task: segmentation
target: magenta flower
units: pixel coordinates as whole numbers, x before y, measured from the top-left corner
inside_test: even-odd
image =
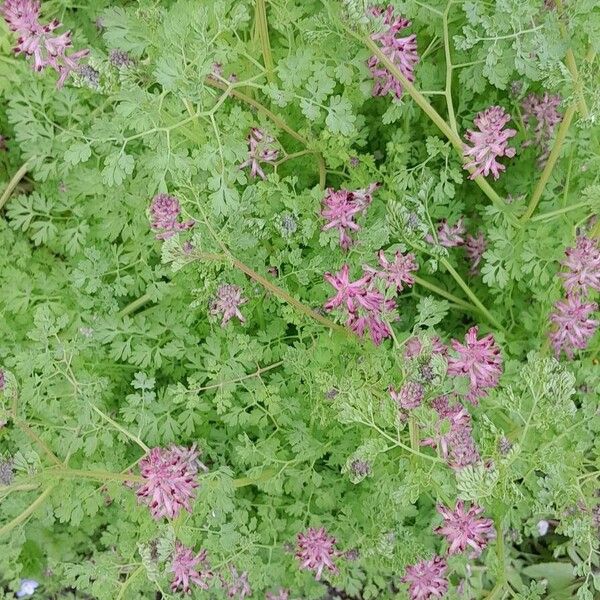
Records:
[[[399,393],[390,387],[389,391],[392,398],[401,409],[408,409],[408,410],[416,408],[421,405],[424,395],[424,388],[420,383],[411,381],[406,383],[400,390]]]
[[[410,600],[429,600],[432,598],[442,598],[448,590],[448,581],[445,577],[447,569],[446,561],[441,556],[435,556],[430,560],[424,560],[414,565],[408,566],[404,576],[401,581],[410,585],[408,589]]]
[[[79,61],[88,54],[89,50],[81,50],[70,54],[66,52],[72,45],[70,31],[65,32],[59,35],[54,35],[54,31],[62,25],[57,19],[45,24],[39,23],[40,2],[31,0],[6,0],[0,8],[0,12],[11,30],[18,35],[17,46],[13,49],[16,54],[24,54],[29,57],[33,57],[33,68],[38,72],[45,68],[53,68],[59,75],[56,87],[61,88],[72,71],[76,71],[80,68]]]
[[[465,157],[472,159],[464,165],[466,169],[475,169],[469,178],[473,179],[480,175],[486,176],[491,172],[496,180],[506,167],[497,161],[497,158],[505,156],[509,158],[515,156],[515,149],[508,146],[508,140],[518,133],[513,129],[503,129],[511,117],[499,106],[493,106],[479,113],[473,121],[478,130],[468,130],[465,137],[472,146],[464,145]]]
[[[470,269],[471,276],[477,274],[479,270],[478,268],[486,248],[486,241],[482,232],[478,232],[477,238],[468,234],[466,235],[465,251],[471,264]]]
[[[384,339],[391,337],[391,331],[389,325],[376,314],[371,314],[361,315],[349,314],[347,323],[351,330],[355,332],[359,337],[363,337],[368,330],[375,345],[380,345]]]
[[[260,128],[253,127],[248,136],[248,159],[239,166],[242,169],[249,166],[251,167],[251,176],[254,177],[260,176],[263,180],[267,177],[259,164],[262,163],[274,164],[278,159],[279,153],[278,149],[273,146],[275,141],[273,137],[264,132]]]
[[[478,327],[470,327],[465,337],[464,345],[456,340],[452,340],[451,344],[454,350],[458,353],[459,357],[450,357],[448,361],[448,375],[469,376],[470,384],[470,389],[467,399],[476,405],[479,398],[486,395],[486,389],[496,387],[502,372],[502,359],[499,348],[496,343],[492,334],[488,334],[479,340],[477,339]]]
[[[320,580],[322,573],[325,568],[335,574],[339,572],[332,559],[340,555],[339,551],[335,549],[336,539],[328,534],[322,526],[321,528],[309,528],[303,533],[298,533],[297,538],[296,558],[300,561],[300,568],[315,571],[315,580]]]
[[[437,243],[445,247],[454,247],[462,245],[465,243],[464,235],[466,231],[462,217],[453,225],[451,227],[445,219],[437,224]],[[433,244],[435,240],[432,235],[428,234],[425,236],[426,242]]]
[[[413,337],[408,339],[405,346],[404,355],[405,358],[413,358],[419,356],[423,349],[423,345],[421,341],[418,337]],[[431,354],[440,354],[447,357],[448,350],[439,336],[434,336],[429,339],[431,346]]]
[[[371,8],[370,13],[377,18],[383,15],[384,31],[372,34],[370,38],[379,43],[382,51],[399,70],[409,82],[414,82],[414,69],[419,59],[417,52],[416,34],[405,37],[398,36],[399,32],[410,26],[411,22],[404,18],[395,16],[393,7],[389,6],[384,10],[378,7]],[[391,92],[399,99],[403,93],[402,83],[397,79],[381,64],[377,56],[372,56],[367,63],[375,82],[372,92],[372,96],[384,96]]]
[[[365,214],[367,207],[372,203],[372,194],[377,188],[379,184],[373,183],[366,188],[353,191],[342,189],[337,191],[329,187],[323,200],[323,208],[321,215],[327,222],[321,230],[326,231],[336,228],[339,232],[339,242],[340,246],[343,250],[347,250],[352,244],[351,232],[360,230],[360,226],[356,223],[355,218],[360,214]]]
[[[222,317],[221,326],[224,327],[233,317],[237,317],[241,322],[245,322],[245,318],[240,311],[239,307],[247,302],[247,298],[243,297],[241,288],[235,285],[227,284],[223,284],[218,289],[216,294],[211,303],[210,310],[211,314]]]
[[[223,576],[220,577],[222,586],[228,598],[238,598],[238,600],[242,600],[246,597],[252,595],[252,591],[248,579],[248,574],[245,570],[241,575],[234,566],[230,565],[229,569],[230,571],[230,580],[225,579]]]
[[[173,518],[177,517],[182,508],[192,513],[191,503],[195,495],[194,489],[198,487],[197,477],[199,464],[199,453],[194,446],[187,448],[179,446],[172,446],[168,449],[154,448],[139,462],[141,475],[144,481],[143,485],[137,490],[138,501],[149,506],[152,516],[157,520],[163,517]]]
[[[522,109],[523,123],[527,126],[531,128],[532,123],[535,122],[535,127],[533,133],[534,140],[527,140],[521,145],[524,147],[534,144],[539,148],[541,152],[537,162],[542,166],[544,165],[548,157],[550,150],[550,142],[553,136],[557,124],[559,124],[562,118],[557,109],[562,99],[557,95],[551,95],[546,92],[542,95],[537,95],[532,93],[525,97],[522,103]]]
[[[208,580],[212,578],[213,574],[208,567],[206,550],[202,550],[195,556],[193,550],[185,546],[177,541],[170,571],[174,574],[171,584],[171,590],[174,592],[180,590],[186,593],[191,593],[190,584],[194,584],[204,590],[209,588]]]
[[[195,223],[192,219],[184,222],[179,222],[181,210],[179,201],[176,197],[165,194],[158,194],[153,199],[150,207],[151,227],[156,231],[161,232],[156,235],[156,239],[163,240],[170,238],[175,235],[180,231],[187,230],[193,227]]]
[[[564,286],[568,294],[579,294],[588,295],[592,289],[600,292],[600,248],[596,240],[583,236],[579,236],[576,241],[576,246],[565,251],[566,259],[560,264],[567,269],[566,272],[558,273],[560,277],[564,278]]]
[[[456,554],[464,551],[469,545],[473,550],[471,558],[479,556],[490,540],[495,538],[494,522],[490,519],[478,517],[483,513],[484,509],[475,505],[465,510],[463,501],[458,499],[454,511],[440,504],[437,505],[437,511],[445,518],[441,526],[435,529],[435,533],[446,538],[449,544],[448,554]]]
[[[416,262],[415,256],[411,253],[404,255],[399,251],[395,253],[394,262],[389,262],[386,258],[383,250],[380,250],[378,254],[379,263],[383,270],[382,272],[378,272],[368,266],[365,270],[370,271],[386,281],[389,287],[395,287],[397,292],[402,292],[405,283],[409,287],[414,284],[414,277],[412,273],[418,270],[418,266]]]
[[[599,325],[598,321],[590,318],[591,314],[598,310],[598,304],[591,302],[585,302],[577,296],[571,295],[564,300],[555,303],[555,312],[550,316],[550,320],[556,325],[556,330],[550,334],[550,341],[558,358],[562,350],[572,360],[575,350],[585,349],[590,339],[595,333]]]

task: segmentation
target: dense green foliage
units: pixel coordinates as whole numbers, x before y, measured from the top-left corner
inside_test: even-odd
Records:
[[[12,598],[23,577],[41,582],[36,597],[114,599],[171,597],[169,567],[175,539],[194,549],[206,548],[215,574],[232,565],[248,574],[255,598],[285,587],[292,598],[320,599],[327,593],[362,599],[408,598],[404,568],[442,551],[436,501],[453,507],[458,497],[477,503],[494,522],[497,537],[476,560],[464,553],[448,557],[449,598],[592,599],[600,595],[600,443],[598,334],[570,360],[563,354],[555,360],[548,338],[553,304],[564,296],[559,264],[581,230],[600,235],[595,215],[600,205],[600,91],[596,53],[600,48],[600,6],[593,0],[465,0],[391,1],[397,13],[411,19],[419,54],[414,86],[401,97],[371,97],[370,35],[381,23],[366,16],[369,3],[358,0],[46,0],[41,5],[45,19],[58,18],[72,32],[74,48],[89,48],[93,80],[82,71],[57,90],[54,72],[35,73],[24,57],[11,54],[15,36],[0,22],[0,133],[8,139],[0,157],[0,361],[6,379],[0,402],[0,461],[10,461],[13,474],[0,487],[0,597]],[[467,380],[447,375],[447,359],[431,351],[431,337],[461,340],[471,325],[493,335],[504,359],[500,384],[469,409],[481,463],[452,470],[437,450],[419,444],[436,433],[437,416],[429,401],[443,394],[467,394]],[[382,249],[415,254],[419,280],[400,294],[390,321],[394,336],[378,346],[347,329],[339,312],[321,309],[332,292],[322,275],[348,264],[354,280]],[[198,445],[209,472],[201,474],[193,509],[172,520],[154,520],[127,483],[148,448]],[[459,146],[478,111],[500,104],[512,118],[516,153],[499,179],[469,179]],[[340,249],[336,231],[321,231],[324,188],[363,189],[380,182],[348,253]],[[562,123],[552,140],[553,153],[543,166],[520,113],[524,96],[545,91],[560,95]],[[321,582],[299,567],[293,549],[298,531],[322,526],[337,539],[339,575],[325,573]],[[472,272],[464,250],[427,242],[442,218],[453,224],[462,216],[469,233],[483,232],[488,244],[478,272]],[[162,241],[150,227],[149,205],[157,193],[176,195],[194,228]],[[248,132],[254,126],[269,134],[280,152],[276,165],[266,164],[264,180],[239,167],[248,157]],[[239,285],[247,302],[224,327],[210,306],[221,284]],[[424,383],[426,401],[403,420],[387,389],[415,380]],[[193,598],[226,598],[216,575],[210,591],[194,590]],[[406,342],[416,334],[424,344],[419,358],[405,358]],[[369,464],[369,473],[357,475],[351,464],[358,459]],[[127,65],[109,59],[115,49],[127,54]]]

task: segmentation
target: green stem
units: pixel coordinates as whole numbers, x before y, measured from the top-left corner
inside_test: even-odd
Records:
[[[144,565],[140,565],[127,579],[122,585],[116,600],[121,600],[125,597],[125,593],[128,589],[132,583],[144,570]]]
[[[209,77],[204,80],[207,85],[226,91],[232,96],[251,106],[263,114],[268,118],[279,128],[295,139],[306,147],[310,146],[310,141],[293,129],[279,116],[274,113],[266,107],[260,102],[254,99],[235,88],[228,85],[211,77]],[[323,155],[318,151],[309,148],[310,152],[315,155],[318,164],[319,174],[319,184],[322,190],[325,188],[326,178],[326,165]]]
[[[580,202],[557,210],[551,211],[534,216],[531,219],[532,222],[540,221],[552,218],[571,211],[591,206],[589,202]]]
[[[123,317],[128,315],[134,312],[139,308],[148,302],[152,301],[152,297],[149,293],[145,293],[145,294],[133,301],[122,309],[118,314],[119,317]]]
[[[239,478],[234,480],[233,484],[235,488],[239,488],[257,484],[266,481],[270,479],[276,475],[276,471],[272,469],[266,469],[260,476],[256,477],[247,477]]]
[[[256,10],[255,14],[256,28],[261,46],[264,63],[267,73],[267,77],[269,81],[273,81],[274,67],[269,37],[268,24],[266,12],[266,4],[265,0],[256,0]]]
[[[566,111],[558,131],[557,136],[548,159],[533,193],[526,211],[520,220],[522,226],[527,223],[534,213],[541,198],[547,183],[552,173],[561,151],[576,110],[576,105],[572,104]]]
[[[17,526],[24,522],[46,499],[51,494],[56,485],[52,485],[42,492],[35,501],[26,508],[23,512],[1,528],[0,529],[0,538],[11,531]]]
[[[498,520],[496,523],[496,542],[495,542],[498,565],[498,571],[497,581],[494,587],[485,600],[494,600],[502,591],[506,591],[506,576],[505,553],[502,524]]]
[[[457,297],[452,294],[444,289],[437,286],[428,281],[421,278],[415,275],[414,279],[417,284],[443,297],[464,309],[470,311],[476,311],[479,309],[477,307],[472,305]]]
[[[0,211],[2,209],[10,197],[12,193],[18,184],[28,171],[29,167],[29,160],[21,166],[12,178],[8,184],[6,188],[0,197]]]
[[[452,130],[458,135],[458,130],[452,98],[452,79],[453,71],[451,59],[449,38],[448,21],[449,12],[452,2],[449,2],[443,15],[443,24],[444,46],[446,65],[446,83],[444,95],[445,94],[448,113],[448,116]]]
[[[98,408],[92,404],[88,403],[91,408],[100,416],[104,419],[116,429],[123,434],[128,438],[136,443],[146,453],[150,452],[150,448],[144,444],[140,438],[132,434],[103,412]]]
[[[417,421],[414,416],[411,414],[408,421],[411,447],[414,451],[418,451],[420,447],[419,427]]]
[[[451,143],[455,149],[463,164],[467,162],[464,155],[463,142],[457,133],[452,129],[427,100],[402,73],[396,65],[385,55],[374,41],[370,37],[361,35],[356,33],[350,29],[346,28],[347,32],[358,40],[372,52],[392,75],[399,80],[403,87],[415,102],[446,137]],[[482,176],[477,176],[472,179],[497,208],[504,213],[506,206],[505,201],[499,196]],[[468,170],[473,173],[473,169]]]
[[[444,266],[473,303],[483,314],[488,320],[492,324],[497,328],[501,330],[504,329],[500,323],[488,310],[480,301],[446,258],[440,258],[440,263]]]
[[[16,426],[32,440],[35,444],[39,446],[52,462],[59,466],[63,466],[62,462],[43,440],[23,421],[14,416],[13,421],[14,425]]]

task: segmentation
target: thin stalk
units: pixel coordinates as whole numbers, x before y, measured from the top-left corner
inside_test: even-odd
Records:
[[[260,102],[254,99],[237,89],[217,80],[213,77],[209,77],[204,80],[207,85],[226,91],[232,96],[251,106],[263,114],[279,128],[295,139],[300,143],[308,147],[310,143],[306,138],[289,126],[282,118],[271,111]],[[315,156],[318,164],[319,174],[319,182],[321,189],[325,189],[326,175],[326,167],[324,158],[321,153],[315,150],[310,150]]]
[[[10,197],[12,193],[18,184],[28,171],[29,167],[29,160],[21,166],[9,182],[7,186],[4,191],[0,197],[0,211],[2,209]]]
[[[116,600],[121,600],[125,598],[125,594],[128,589],[132,583],[144,570],[144,565],[140,565],[127,579],[121,586],[119,593]]]
[[[88,403],[91,408],[100,416],[110,424],[116,429],[138,445],[146,453],[150,452],[150,448],[144,444],[140,438],[132,434],[103,412],[98,408],[92,404]]]
[[[257,484],[266,481],[270,479],[276,475],[276,471],[272,469],[266,469],[260,476],[256,477],[245,477],[236,479],[232,482],[235,488],[239,488]]]
[[[446,98],[446,101],[450,126],[454,132],[458,135],[458,130],[452,98],[452,84],[453,68],[451,60],[448,23],[448,16],[452,2],[449,2],[447,7],[442,17],[443,21],[444,47],[446,66],[446,82],[444,94]]]
[[[63,468],[61,469],[51,469],[45,472],[58,476],[58,478],[73,479],[90,479],[98,481],[106,481],[141,482],[142,480],[141,476],[125,473],[115,473],[107,471],[97,470],[98,471]]]
[[[0,529],[0,538],[28,519],[28,518],[47,498],[57,486],[53,485],[42,492],[38,498],[31,503],[24,511],[1,528]]]
[[[502,524],[498,520],[496,523],[496,542],[495,542],[499,573],[497,581],[494,587],[485,600],[495,600],[496,596],[503,597],[499,594],[503,591],[506,591],[506,577],[505,554]]]
[[[38,445],[51,461],[57,465],[62,467],[63,463],[42,439],[23,421],[14,416],[13,423],[24,433],[37,445]]]
[[[393,76],[399,80],[403,87],[415,102],[446,137],[451,143],[463,163],[466,163],[463,146],[463,142],[457,133],[452,129],[427,100],[402,73],[396,65],[386,56],[375,42],[369,37],[358,34],[347,28],[346,31],[358,40],[370,50]],[[472,179],[497,208],[504,212],[506,204],[504,200],[499,196],[482,176],[477,176]],[[471,174],[474,169],[470,169]]]
[[[263,58],[268,80],[272,81],[274,77],[274,66],[270,42],[269,38],[268,23],[266,11],[266,4],[265,0],[256,0],[255,16],[256,28],[261,46]]]
[[[499,321],[495,318],[481,302],[473,292],[446,258],[440,258],[440,263],[444,266],[473,303],[483,314],[488,320],[492,324],[501,331],[503,328]]]
[[[418,451],[420,447],[420,443],[419,428],[418,423],[414,416],[415,415],[410,415],[408,423],[409,425],[409,430],[411,447],[414,451]]]
[[[430,290],[443,297],[464,309],[471,311],[475,311],[480,310],[476,307],[455,296],[449,292],[417,276],[414,276],[415,283],[425,288]]]
[[[554,143],[548,159],[536,186],[533,193],[526,211],[520,219],[521,225],[525,225],[533,215],[540,201],[547,183],[552,173],[561,151],[576,110],[576,105],[572,104],[566,111],[558,131],[556,139]]]
[[[562,214],[575,210],[582,208],[589,207],[590,203],[588,202],[581,202],[569,206],[533,216],[531,219],[532,222],[541,221],[548,219],[551,219]]]
[[[152,296],[148,293],[145,294],[133,301],[122,309],[118,314],[119,317],[123,317],[128,315],[134,312],[148,302],[152,300]]]

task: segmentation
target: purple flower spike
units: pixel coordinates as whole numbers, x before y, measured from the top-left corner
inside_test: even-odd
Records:
[[[399,32],[411,25],[410,21],[404,18],[395,16],[393,7],[389,6],[384,10],[378,7],[371,8],[370,13],[376,17],[384,17],[385,31],[372,34],[371,38],[380,45],[382,51],[399,70],[410,83],[414,82],[414,69],[419,60],[417,51],[416,34],[405,37],[398,36]],[[380,62],[378,56],[373,56],[366,62],[375,81],[372,92],[372,96],[384,96],[391,92],[397,98],[401,98],[403,91],[402,83],[392,75]]]
[[[446,561],[441,556],[435,556],[430,560],[424,560],[414,565],[408,566],[405,574],[401,581],[410,585],[408,589],[410,600],[429,600],[433,598],[442,598],[446,593],[448,589],[448,581],[445,576],[447,569]]]
[[[550,316],[550,320],[556,325],[556,330],[550,334],[550,340],[557,358],[563,350],[569,359],[573,359],[574,351],[585,349],[589,341],[598,328],[599,322],[589,317],[599,308],[595,302],[585,302],[578,296],[572,295],[563,300],[555,303],[555,312]]]
[[[269,135],[258,128],[254,127],[248,136],[248,159],[239,166],[242,169],[249,166],[251,167],[251,176],[254,177],[260,176],[263,180],[267,177],[259,164],[263,163],[273,164],[278,160],[279,150],[273,147],[275,140]]]
[[[338,569],[333,562],[333,558],[337,557],[340,553],[335,548],[336,539],[328,534],[322,526],[321,528],[309,528],[306,532],[297,534],[297,546],[296,557],[300,562],[300,568],[315,571],[315,580],[320,580],[323,570],[327,569],[333,573],[338,573]]]
[[[209,588],[208,581],[213,577],[213,573],[208,569],[207,560],[207,553],[204,549],[194,556],[194,551],[177,541],[174,556],[172,560],[171,571],[174,574],[170,589],[174,592],[181,590],[185,593],[191,593],[190,584],[194,584],[204,590]]]
[[[473,549],[472,558],[479,556],[490,540],[495,538],[494,522],[490,519],[478,517],[483,513],[483,508],[473,505],[466,511],[463,500],[458,500],[454,511],[442,505],[437,505],[437,510],[444,518],[443,524],[434,531],[438,534],[445,537],[449,544],[448,554],[455,554],[463,552],[468,546]]]
[[[494,179],[498,179],[500,173],[505,170],[505,166],[497,161],[497,158],[505,156],[509,158],[515,156],[515,149],[508,146],[508,140],[517,134],[515,129],[504,129],[505,125],[509,122],[511,117],[500,106],[494,106],[479,113],[473,121],[478,130],[468,130],[465,137],[472,146],[464,145],[465,156],[471,160],[465,164],[465,169],[475,169],[469,178],[473,179],[479,175],[486,176],[492,173]]]

